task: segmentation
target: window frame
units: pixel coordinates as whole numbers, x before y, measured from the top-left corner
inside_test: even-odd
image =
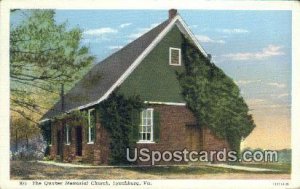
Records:
[[[66,141],[65,139],[65,145],[70,145],[71,143],[71,139],[70,141],[71,135],[71,130],[69,129],[71,129],[69,125],[65,125],[65,135],[66,139],[65,137]]]
[[[180,48],[170,47],[169,50],[169,65],[176,66],[181,66],[181,49]],[[172,61],[172,50],[178,50],[179,51],[179,55],[178,59],[179,63],[177,64],[173,64]]]
[[[154,109],[152,108],[146,108],[148,109],[144,109],[140,112],[140,116],[139,133],[139,141],[136,143],[154,143]],[[151,114],[150,120],[151,120],[150,124],[151,129],[150,134],[150,138],[148,141],[148,139],[146,140],[142,139],[143,133],[148,133],[150,132],[142,132],[142,127],[148,127],[149,125],[147,124],[143,124],[143,119],[148,119],[150,118],[147,118],[147,110],[151,112],[150,116]],[[144,117],[143,118],[143,112],[145,112],[146,114],[144,114],[145,115],[146,115],[146,117]]]
[[[88,140],[87,144],[94,144],[95,139],[95,135],[94,137],[93,141],[91,137],[92,137],[91,130],[92,132],[91,123],[91,112],[95,111],[95,109],[93,108],[91,109],[89,109],[88,112]],[[97,127],[96,126],[96,122],[95,125],[94,127]],[[93,128],[95,129],[97,128],[95,128]]]

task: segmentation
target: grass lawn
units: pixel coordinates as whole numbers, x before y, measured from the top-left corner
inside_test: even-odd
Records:
[[[204,165],[192,166],[179,166],[157,167],[146,167],[114,168],[110,167],[84,168],[62,167],[51,165],[47,165],[35,162],[17,161],[11,161],[10,167],[11,171],[11,179],[21,180],[48,179],[290,179],[290,172],[282,171],[279,173],[256,173],[237,170],[213,167],[208,167]]]

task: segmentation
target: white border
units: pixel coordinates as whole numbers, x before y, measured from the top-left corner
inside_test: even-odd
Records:
[[[296,4],[298,5],[294,7],[298,9],[297,11],[293,11],[292,20],[292,77],[292,97],[291,120],[291,139],[292,145],[291,143],[292,153],[292,173],[291,177],[293,182],[294,182],[294,186],[300,188],[300,151],[299,137],[300,131],[300,115],[299,117],[300,111],[300,52],[299,54],[300,48],[300,4]]]

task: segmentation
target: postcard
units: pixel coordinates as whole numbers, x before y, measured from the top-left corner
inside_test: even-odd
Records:
[[[299,3],[291,1],[189,1],[185,2],[169,1],[112,1],[107,3],[92,1],[42,1],[26,1],[1,1],[1,103],[2,107],[1,114],[1,188],[159,188],[163,187],[186,188],[300,188],[298,129],[299,97],[299,58],[297,41],[299,37]]]

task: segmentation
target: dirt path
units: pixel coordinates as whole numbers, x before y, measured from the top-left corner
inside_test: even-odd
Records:
[[[252,173],[244,172],[236,170],[231,170],[219,168],[211,167],[172,167],[164,168],[166,167],[142,168],[113,168],[109,167],[103,168],[84,168],[62,167],[51,165],[47,165],[35,162],[11,161],[11,179],[21,180],[23,179],[27,179],[31,180],[36,179],[106,179],[289,179],[291,174],[275,173],[277,174],[269,173]]]

